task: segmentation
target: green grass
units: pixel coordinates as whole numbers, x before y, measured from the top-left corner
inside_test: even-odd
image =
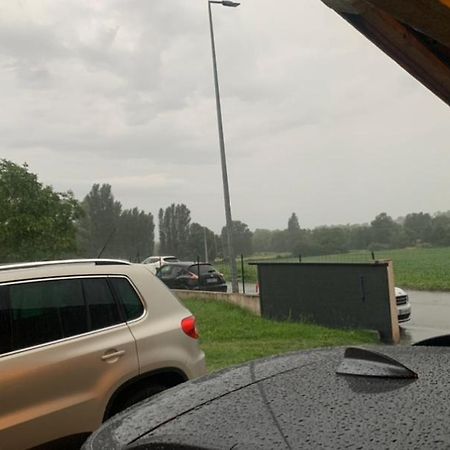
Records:
[[[450,248],[433,248],[429,249],[421,248],[415,248],[389,251],[384,253],[376,254],[378,258],[384,257],[393,259],[395,279],[397,285],[407,288],[412,288],[420,290],[450,290]]]
[[[392,259],[393,263],[395,279],[395,284],[401,287],[420,290],[435,290],[450,291],[450,247],[443,248],[409,248],[393,250],[379,251],[375,252],[376,259]],[[369,252],[351,252],[347,254],[334,255],[337,261],[342,262],[354,262],[368,260],[367,256]],[[333,261],[333,255],[323,257],[305,258],[305,261]]]
[[[284,322],[278,322],[260,318],[238,307],[224,303],[195,300],[185,300],[185,304],[197,318],[201,338],[200,339],[201,346],[206,355],[207,365],[210,372],[232,365],[263,357],[296,350],[313,348],[354,344],[377,343],[377,338],[372,332],[364,331],[330,329],[323,327],[304,323]]]
[[[376,251],[375,254],[376,259],[392,259],[394,267],[395,281],[396,285],[406,288],[421,290],[433,290],[450,291],[450,247],[443,248],[410,248],[394,250]],[[366,251],[357,251],[344,254],[302,258],[304,262],[366,262],[371,260],[370,252]],[[251,260],[260,261],[265,258],[252,257],[247,259],[244,264],[245,268],[245,277],[247,282],[256,282],[257,277],[256,266],[250,266],[246,263]],[[223,264],[216,265],[225,275],[226,279],[231,279],[228,266]],[[272,261],[279,262],[284,261],[297,262],[299,258],[294,258],[280,257],[276,258],[272,257]],[[240,274],[240,260],[238,266],[238,271]]]

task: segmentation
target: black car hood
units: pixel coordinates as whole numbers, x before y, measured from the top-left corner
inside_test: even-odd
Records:
[[[212,376],[186,383],[142,403],[113,418],[91,437],[86,444],[86,449],[149,448],[339,448],[347,447],[378,448],[397,447],[448,448],[450,444],[450,406],[450,384],[447,373],[450,362],[450,352],[447,348],[411,347],[375,347],[380,351],[400,361],[419,374],[416,380],[405,380],[337,375],[336,370],[343,359],[344,349],[330,349],[301,352],[257,361],[220,372]]]

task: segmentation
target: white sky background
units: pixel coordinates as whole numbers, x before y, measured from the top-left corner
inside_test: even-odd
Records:
[[[238,9],[213,5],[214,22],[233,219],[245,221],[251,228],[286,228],[289,215],[295,211],[302,227],[368,222],[383,210],[395,217],[411,212],[450,210],[450,109],[319,0],[243,0]],[[72,190],[81,201],[94,183],[111,183],[115,197],[126,208],[137,206],[157,216],[158,209],[174,202],[188,205],[193,220],[218,232],[225,223],[207,7],[206,0],[124,0],[120,1],[68,0],[0,0],[0,156],[18,163],[26,162],[42,181],[60,191]]]

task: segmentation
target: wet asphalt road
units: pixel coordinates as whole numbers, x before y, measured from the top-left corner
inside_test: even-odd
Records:
[[[411,320],[402,325],[402,343],[407,344],[413,343],[420,340],[439,335],[446,334],[450,334],[450,292],[434,292],[406,290],[409,296],[412,307],[412,311]]]

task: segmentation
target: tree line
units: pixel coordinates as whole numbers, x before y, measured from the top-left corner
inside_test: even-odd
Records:
[[[76,257],[95,258],[99,257],[112,258],[124,258],[133,261],[141,261],[155,252],[155,223],[153,215],[137,208],[124,209],[121,203],[114,198],[111,185],[107,184],[94,184],[82,201],[78,201],[71,192],[55,192],[52,187],[43,185],[25,164],[21,166],[4,159],[0,163],[0,262],[12,262]],[[159,211],[159,245],[158,254],[172,254],[181,258],[213,260],[224,256],[222,244],[225,240],[225,227],[220,236],[201,224],[192,222],[190,210],[183,204],[173,204]],[[245,224],[235,220],[234,225],[237,242],[246,253],[251,251],[251,232]]]
[[[395,220],[385,212],[380,213],[368,224],[352,224],[332,226],[321,226],[311,229],[301,228],[296,213],[292,213],[284,230],[278,230],[256,229],[253,234],[253,248],[255,252],[288,252],[295,256],[300,255],[306,256],[323,255],[347,252],[351,250],[383,250],[413,246],[425,247],[432,246],[450,246],[450,211],[445,212],[438,212],[433,215],[421,212],[408,214]]]
[[[21,166],[4,159],[0,163],[0,262],[26,261],[76,257],[100,257],[123,258],[138,262],[153,254],[174,255],[184,259],[213,261],[217,258],[227,258],[226,227],[222,228],[220,236],[201,224],[192,221],[189,208],[184,204],[172,204],[158,211],[158,244],[155,235],[155,220],[152,214],[136,208],[124,209],[121,203],[114,198],[111,184],[94,184],[82,201],[78,201],[71,191],[60,193],[41,183],[25,164]],[[256,229],[253,233],[243,221],[233,221],[233,237],[236,254],[251,255],[256,252],[280,252],[307,256],[340,253],[358,249],[381,250],[411,246],[450,246],[450,211],[431,214],[421,212],[409,214],[395,220],[383,211],[367,224],[352,224],[333,226],[322,226],[311,229],[301,227],[296,213],[292,213],[287,222],[287,227],[281,230]]]

